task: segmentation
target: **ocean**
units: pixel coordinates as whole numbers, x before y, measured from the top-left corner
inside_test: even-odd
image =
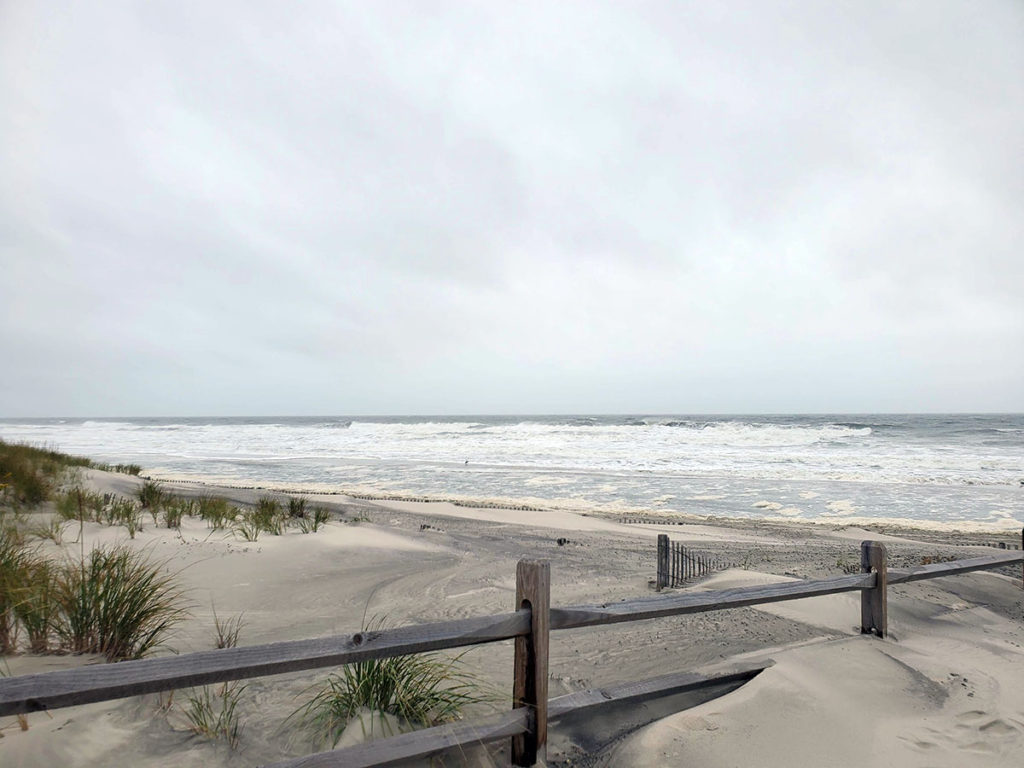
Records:
[[[101,461],[140,463],[151,476],[301,490],[544,507],[575,510],[786,519],[855,524],[889,522],[930,527],[1004,530],[1024,526],[1024,415],[559,416],[184,418],[0,419],[0,439],[52,446]]]

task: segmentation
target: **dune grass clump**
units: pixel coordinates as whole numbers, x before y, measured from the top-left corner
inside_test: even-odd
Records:
[[[221,497],[205,496],[200,496],[197,501],[197,513],[208,525],[212,530],[222,530],[228,527],[234,522],[239,510],[230,506],[227,500]]]
[[[165,500],[163,507],[164,523],[168,529],[179,529],[184,517],[190,517],[195,515],[197,506],[195,501],[189,499],[185,499],[172,497]]]
[[[273,535],[282,535],[286,528],[286,514],[278,500],[269,496],[263,496],[258,499],[253,518],[262,530]]]
[[[37,524],[29,530],[29,534],[41,540],[52,540],[55,544],[60,545],[63,541],[64,528],[68,522],[58,516],[50,518],[47,522]]]
[[[94,468],[109,472],[119,473],[134,476],[138,476],[141,472],[142,468],[140,465],[132,463],[119,463],[115,464],[99,463],[94,463]]]
[[[247,541],[256,541],[261,533],[265,532],[274,535],[283,535],[287,527],[287,517],[280,503],[271,496],[262,496],[258,500],[255,508],[243,511],[237,517],[233,525],[233,531]]]
[[[142,511],[138,508],[131,508],[121,521],[127,530],[131,539],[134,539],[137,533],[142,530]]]
[[[7,529],[0,529],[0,654],[5,655],[12,653],[16,650],[19,631],[19,624],[16,611],[19,600],[18,590],[25,581],[30,562],[30,556],[23,543],[10,534]]]
[[[9,443],[0,439],[0,505],[33,507],[49,499],[54,489],[62,482],[68,471],[76,467],[90,467],[95,466],[90,459],[63,454],[51,448],[35,446],[23,443]]]
[[[303,497],[289,497],[288,502],[288,517],[293,520],[298,519],[303,519],[307,517],[307,508],[308,500]]]
[[[53,479],[46,472],[15,446],[0,443],[0,490],[5,501],[13,506],[20,505],[35,506],[49,498]]]
[[[244,540],[250,542],[254,542],[258,540],[260,534],[264,529],[258,520],[253,510],[247,510],[239,513],[232,525],[233,532]]]
[[[104,522],[108,525],[130,525],[141,524],[142,509],[133,499],[118,497],[112,499],[104,510]]]
[[[218,649],[231,648],[237,647],[238,641],[242,627],[244,626],[243,614],[236,615],[222,620],[216,615],[216,611],[214,609],[215,641],[215,647]]]
[[[325,508],[316,508],[312,514],[298,519],[297,523],[300,530],[303,534],[314,533],[318,531],[320,527],[330,520],[330,513]]]
[[[157,482],[146,480],[136,493],[143,508],[152,510],[159,509],[165,498],[165,493],[162,487]]]
[[[427,727],[458,720],[464,707],[484,700],[477,680],[460,669],[460,656],[452,659],[429,653],[371,660],[347,665],[313,688],[315,692],[311,699],[289,717],[310,733],[317,745],[329,744],[335,747],[348,724],[363,710],[392,714],[418,727]],[[383,624],[376,622],[371,628],[380,628]],[[375,734],[382,737],[393,734]]]
[[[26,525],[27,519],[24,513],[18,509],[4,509],[0,508],[0,531],[11,540],[19,544],[24,544],[27,539],[29,532]]]
[[[57,599],[60,576],[60,569],[52,562],[44,558],[28,556],[26,560],[22,584],[14,592],[16,599],[13,612],[27,635],[29,651],[34,654],[45,654],[50,652],[52,639],[56,632],[60,616],[60,607]]]
[[[106,503],[103,495],[98,493],[89,491],[78,485],[72,487],[57,494],[55,498],[55,506],[58,516],[64,521],[93,522],[101,522],[105,511]]]
[[[247,686],[236,683],[225,683],[216,687],[204,686],[188,697],[188,706],[185,711],[192,732],[211,740],[224,739],[232,751],[237,748],[241,733],[241,723],[237,708],[240,697]]]
[[[124,546],[94,548],[80,563],[69,563],[64,568],[57,586],[61,616],[56,629],[65,648],[73,653],[97,653],[105,655],[110,661],[141,658],[159,645],[169,630],[187,615],[182,605],[183,594],[161,565],[149,562],[145,556]]]

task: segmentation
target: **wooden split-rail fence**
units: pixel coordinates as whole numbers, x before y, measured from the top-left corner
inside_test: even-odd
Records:
[[[861,573],[716,591],[684,592],[593,605],[550,607],[550,568],[548,562],[519,561],[513,612],[385,630],[368,630],[352,634],[192,653],[184,655],[89,666],[34,675],[0,678],[0,716],[28,713],[202,685],[332,666],[441,649],[455,648],[514,639],[513,709],[496,717],[433,727],[355,746],[307,756],[276,764],[275,768],[363,767],[392,765],[462,747],[510,739],[512,764],[527,767],[545,759],[548,725],[568,715],[595,711],[612,704],[635,703],[672,694],[726,684],[739,685],[760,673],[766,666],[747,665],[716,676],[684,672],[547,699],[549,632],[750,606],[853,591],[861,591],[861,632],[885,637],[887,630],[887,593],[891,585],[1024,563],[1024,551],[888,570],[885,545],[867,540],[861,546]]]
[[[724,562],[713,554],[687,547],[678,541],[671,541],[666,534],[659,534],[657,541],[657,573],[655,585],[657,592],[666,587],[675,588],[726,567]]]

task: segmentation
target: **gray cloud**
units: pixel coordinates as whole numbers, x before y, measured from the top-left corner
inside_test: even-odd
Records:
[[[1024,410],[1023,173],[1019,131],[1024,119],[1024,10],[1015,1],[864,3],[845,5],[749,1],[729,3],[546,4],[390,3],[103,3],[101,8],[27,1],[0,6],[0,356],[0,416],[41,415],[638,411]]]

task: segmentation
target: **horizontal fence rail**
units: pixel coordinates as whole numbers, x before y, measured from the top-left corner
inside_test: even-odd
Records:
[[[331,637],[198,652],[185,655],[87,666],[68,670],[0,679],[0,716],[44,710],[233,680],[343,665],[373,659],[505,640],[527,633],[530,627],[529,611],[511,613]]]
[[[956,561],[950,561],[917,566],[906,569],[889,569],[888,574],[888,584],[897,584],[988,569],[1024,562],[1024,554],[1000,554]]]
[[[493,718],[461,723],[441,725],[341,749],[314,754],[274,764],[268,768],[364,768],[401,765],[412,759],[428,757],[455,747],[490,743],[507,738],[527,734],[532,726],[530,709],[518,708]]]
[[[468,723],[446,724],[416,731],[387,739],[390,744],[386,750],[376,748],[380,741],[319,753],[273,764],[270,768],[330,768],[343,765],[347,768],[367,768],[402,764],[411,759],[428,757],[453,747],[489,743],[528,732],[530,721],[527,712],[521,707],[500,716]],[[645,680],[570,693],[548,701],[548,723],[554,723],[570,715],[588,714],[600,708],[618,704],[637,704],[652,698],[723,686],[737,687],[750,680],[773,664],[767,663],[741,665],[731,671],[717,674],[675,673]]]
[[[713,591],[675,594],[664,597],[652,597],[607,604],[551,609],[551,629],[559,630],[610,624],[726,609],[826,595],[875,587],[875,574],[853,574],[812,581],[797,581]]]
[[[323,638],[200,652],[179,656],[89,666],[40,674],[0,679],[0,715],[12,715],[233,680],[321,668],[374,659],[515,639],[515,710],[494,719],[421,730],[336,752],[308,756],[280,765],[295,768],[328,765],[386,765],[464,745],[513,737],[513,763],[527,766],[544,757],[547,723],[574,711],[582,710],[618,697],[624,700],[700,681],[686,678],[686,673],[577,694],[548,701],[545,688],[548,676],[547,641],[549,630],[564,630],[742,607],[854,591],[862,593],[862,631],[886,636],[886,591],[891,585],[1024,563],[1024,549],[982,557],[888,570],[884,544],[864,541],[861,550],[862,573],[723,590],[655,596],[604,604],[549,608],[548,563],[521,561],[517,568],[516,612]]]

